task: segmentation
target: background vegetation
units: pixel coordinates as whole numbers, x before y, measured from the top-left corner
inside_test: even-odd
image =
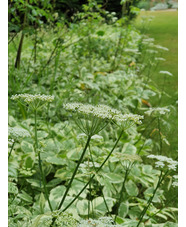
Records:
[[[138,226],[177,226],[177,177],[176,162],[171,159],[177,160],[177,12],[162,12],[140,13],[138,6],[139,1],[89,1],[79,5],[79,1],[53,1],[15,0],[9,2],[9,158],[9,226]],[[113,121],[106,121],[106,127],[94,135],[88,133],[76,124],[80,118],[86,129],[94,121],[65,110],[64,104],[71,102],[80,102],[84,104],[88,103],[93,105],[104,104],[121,111],[127,118],[127,124],[118,125]],[[36,101],[27,101],[15,98],[17,94],[32,94]],[[135,118],[143,114],[142,124],[136,124]],[[35,94],[46,94],[46,102],[40,97]],[[160,162],[147,158],[153,154]],[[100,121],[100,125],[105,122]]]

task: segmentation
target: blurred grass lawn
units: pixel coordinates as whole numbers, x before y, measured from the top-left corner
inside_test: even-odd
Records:
[[[178,88],[178,11],[141,11],[141,12],[136,21],[136,25],[140,30],[140,21],[143,16],[152,16],[154,17],[148,26],[145,30],[145,34],[150,35],[148,36],[155,39],[155,43],[163,46],[168,48],[170,50],[164,52],[162,57],[166,59],[166,61],[160,63],[153,75],[153,79],[160,89],[161,91],[163,84],[163,79],[162,74],[159,74],[159,71],[169,71],[174,75],[171,77],[166,76],[166,81],[165,92],[171,97],[163,96],[161,106],[173,105],[176,106],[176,102],[178,98],[178,92],[177,94]],[[170,146],[164,146],[163,154],[170,156],[177,159],[178,139],[178,118],[177,107],[175,113],[172,113],[170,117],[169,122],[171,124],[171,128],[170,132],[165,132],[169,142],[170,142]],[[151,101],[153,106],[158,106],[158,100],[159,99],[155,98]]]
[[[166,135],[169,142],[170,142],[170,146],[163,145],[163,155],[170,156],[177,159],[178,141],[178,111],[177,107],[176,102],[178,98],[178,41],[178,11],[142,11],[135,22],[138,29],[140,29],[140,21],[143,16],[152,16],[154,17],[145,31],[145,35],[146,33],[150,37],[155,39],[155,43],[163,46],[168,48],[170,51],[165,51],[162,57],[166,59],[166,61],[160,63],[158,69],[154,72],[153,79],[160,89],[161,89],[163,85],[163,81],[162,74],[159,74],[159,71],[169,71],[174,75],[171,77],[167,77],[166,80],[165,92],[171,96],[171,97],[164,96],[161,103],[161,106],[172,105],[176,106],[176,112],[172,113],[169,119],[169,123],[171,124],[171,130],[167,133],[165,129],[163,131]],[[166,195],[167,199],[166,204],[170,206],[176,206],[178,201],[177,198],[177,190],[172,188]],[[152,106],[158,106],[158,100],[159,99],[156,98],[152,99]]]

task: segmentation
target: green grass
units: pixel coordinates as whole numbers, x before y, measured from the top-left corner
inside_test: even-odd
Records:
[[[178,113],[176,105],[176,102],[178,98],[178,92],[177,94],[178,88],[178,11],[156,11],[152,12],[147,10],[146,12],[142,12],[139,16],[136,21],[136,26],[140,29],[140,20],[142,16],[152,16],[154,17],[147,28],[146,27],[145,33],[150,37],[155,39],[155,43],[163,46],[168,48],[170,50],[167,52],[165,51],[162,57],[166,59],[166,61],[160,63],[156,71],[154,72],[153,79],[160,89],[162,89],[163,81],[162,74],[158,74],[160,70],[164,71],[168,71],[172,73],[174,77],[167,77],[166,80],[165,92],[171,97],[163,96],[161,104],[162,106],[173,105],[176,107],[176,111],[170,114],[169,122],[171,126],[171,130],[166,132],[164,128],[163,132],[167,137],[168,141],[170,142],[170,146],[163,145],[163,154],[177,158],[178,142]],[[177,203],[176,192],[171,190],[166,196],[169,205],[175,206]],[[150,101],[153,106],[158,106],[158,100],[159,99],[155,98]]]
[[[145,33],[150,37],[155,39],[155,43],[163,46],[168,48],[170,50],[164,52],[162,57],[166,59],[166,61],[160,63],[153,75],[153,80],[158,86],[161,91],[163,84],[163,79],[162,74],[159,74],[159,71],[168,71],[172,73],[174,77],[166,77],[166,85],[164,89],[165,91],[170,97],[166,96],[163,96],[161,106],[173,105],[176,106],[176,102],[178,98],[178,93],[177,95],[178,87],[178,11],[153,11],[155,12],[147,11],[143,11],[138,17],[136,21],[136,25],[140,30],[140,21],[143,16],[153,16],[152,20],[146,28]],[[175,113],[171,114],[169,121],[171,125],[171,130],[165,133],[170,143],[170,146],[164,146],[164,153],[168,154],[175,158],[177,157],[178,141],[178,129],[177,131],[178,118],[177,107]],[[158,106],[159,102],[157,98],[151,99],[151,104],[154,106]]]

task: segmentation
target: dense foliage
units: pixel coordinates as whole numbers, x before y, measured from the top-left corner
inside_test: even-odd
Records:
[[[161,101],[166,93],[151,82],[153,73],[159,62],[164,60],[161,55],[168,49],[159,45],[155,45],[152,39],[142,34],[124,17],[118,19],[114,13],[93,10],[102,8],[91,0],[88,5],[83,5],[83,12],[75,14],[73,22],[66,22],[63,17],[58,18],[56,25],[50,24],[44,24],[34,28],[33,33],[26,33],[21,49],[17,48],[24,33],[25,26],[16,36],[10,32],[9,65],[9,153],[8,157],[9,167],[9,190],[9,226],[14,227],[80,226],[128,226],[132,227],[143,226],[154,227],[177,226],[177,208],[169,205],[170,200],[177,198],[176,190],[177,182],[177,161],[173,160],[176,156],[165,154],[163,148],[169,144],[162,127],[166,130],[171,129],[168,119],[171,112],[175,111],[175,106],[161,106]],[[151,106],[149,101],[153,96],[157,96],[159,100],[159,106]],[[167,71],[160,71],[163,80],[173,75]],[[175,191],[175,198],[166,198],[167,191]],[[25,4],[26,1],[17,1]],[[20,51],[18,60],[18,50]]]

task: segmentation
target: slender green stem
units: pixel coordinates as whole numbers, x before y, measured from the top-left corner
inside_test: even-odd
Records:
[[[125,184],[127,178],[130,171],[130,167],[129,166],[126,170],[126,171],[124,179],[122,186],[122,188],[120,192],[120,197],[118,202],[118,206],[116,210],[116,214],[114,220],[115,221],[116,221],[116,217],[117,219],[119,209],[122,199],[123,195],[122,197],[123,193]]]
[[[162,144],[163,146],[162,141],[161,130],[160,121],[160,117],[158,117],[158,127],[159,135],[160,149],[160,156],[162,153]]]
[[[144,216],[146,213],[146,212],[148,209],[154,197],[157,190],[161,184],[164,179],[164,178],[166,175],[168,171],[163,175],[163,172],[161,171],[157,185],[153,193],[153,194],[149,199],[147,203],[147,206],[145,207],[144,208],[140,215],[139,220],[139,221],[136,227],[138,227],[142,221]]]
[[[12,144],[10,152],[8,156],[8,161],[10,157],[15,143],[15,140]]]
[[[63,212],[69,208],[76,200],[86,188],[93,179],[98,172],[102,169],[103,166],[107,161],[115,149],[122,135],[124,130],[122,130],[117,140],[112,149],[107,157],[101,165],[96,172],[96,174],[93,174],[92,176],[87,183],[82,189],[70,203],[62,210]]]
[[[81,164],[82,161],[86,151],[89,145],[91,138],[91,136],[88,136],[86,144],[80,158],[76,167],[71,178],[66,190],[60,203],[58,207],[58,211],[62,206],[64,201],[70,188],[76,174],[80,164]]]
[[[53,211],[49,198],[48,193],[46,186],[45,178],[42,167],[41,162],[40,150],[38,150],[38,161],[40,172],[41,175],[44,188],[45,194],[46,197],[51,211]],[[38,145],[37,130],[37,111],[35,108],[34,112],[35,126],[35,151],[37,154]]]
[[[135,145],[139,142],[146,131],[156,118],[153,118],[146,126],[142,133],[141,132],[139,139],[133,144]]]
[[[111,217],[112,217],[108,206],[103,192],[101,189],[101,191],[105,205],[107,209],[108,213],[110,216]],[[89,148],[91,160],[93,164],[94,170],[96,171],[95,165],[94,162],[90,149],[90,146]],[[91,183],[91,182],[90,181],[90,183]]]

